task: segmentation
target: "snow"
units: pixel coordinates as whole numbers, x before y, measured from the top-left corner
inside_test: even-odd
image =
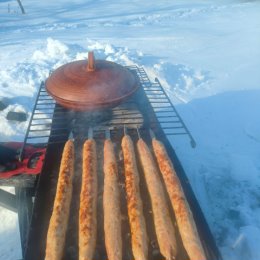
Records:
[[[254,246],[244,248],[244,244],[253,245],[259,240],[259,232],[250,232],[250,236],[244,231],[247,226],[256,231],[259,230],[259,216],[260,177],[259,172],[260,168],[259,159],[259,142],[255,136],[256,131],[251,131],[252,135],[248,135],[248,126],[259,125],[258,112],[260,108],[260,90],[248,90],[246,91],[230,91],[204,98],[193,100],[187,104],[178,106],[179,110],[197,142],[197,146],[194,150],[178,147],[178,155],[184,166],[189,176],[190,180],[212,230],[226,259],[258,259],[259,249],[251,251]],[[232,245],[242,233],[244,238],[235,249],[231,249]],[[246,254],[243,258],[240,257],[242,251]]]
[[[12,260],[17,259],[15,260],[21,259],[20,237],[19,232],[18,222],[18,218],[17,214],[4,209],[0,207],[0,218],[1,222],[0,227],[0,259],[8,259]],[[7,187],[3,188],[3,189],[9,192],[14,193],[14,189],[12,188],[5,188]]]
[[[260,239],[260,121],[259,117],[260,105],[260,21],[259,17],[260,5],[258,1],[217,1],[166,0],[151,2],[143,0],[123,1],[108,0],[41,1],[23,0],[26,15],[21,15],[17,1],[0,1],[0,97],[9,98],[9,106],[0,113],[0,141],[22,140],[27,127],[28,122],[17,123],[8,121],[4,118],[9,111],[24,111],[30,114],[40,82],[48,76],[50,70],[70,61],[86,58],[88,50],[94,50],[97,58],[105,59],[125,65],[135,64],[144,67],[151,79],[158,77],[170,97],[196,140],[198,146],[192,150],[187,138],[175,137],[170,139],[182,163],[223,256],[224,260],[260,260],[260,251],[258,243]],[[0,207],[0,259],[20,259],[21,255],[16,215]]]

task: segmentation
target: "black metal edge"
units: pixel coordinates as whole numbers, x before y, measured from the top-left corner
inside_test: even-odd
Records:
[[[61,158],[61,153],[65,142],[62,143],[58,143],[52,144],[48,146],[46,156],[45,163],[43,167],[43,170],[40,176],[36,187],[36,191],[35,198],[33,206],[32,213],[29,230],[28,231],[28,237],[27,242],[25,248],[24,260],[33,260],[38,259],[38,255],[44,255],[40,252],[41,248],[37,242],[39,238],[39,234],[43,234],[41,233],[48,228],[43,224],[47,222],[43,220],[46,215],[38,213],[43,212],[41,213],[47,212],[46,213],[50,211],[50,205],[54,202],[50,201],[47,201],[46,198],[50,198],[50,196],[46,196],[50,191],[50,181],[49,179],[51,174],[50,170],[52,167],[49,163],[58,164]]]
[[[184,170],[176,154],[167,137],[160,126],[160,124],[156,118],[154,111],[144,91],[137,91],[145,98],[147,102],[143,102],[140,106],[144,112],[143,114],[144,118],[144,129],[153,128],[158,139],[164,143],[167,151],[174,164],[177,174],[180,180],[188,202],[193,213],[194,219],[199,231],[202,241],[205,241],[205,249],[210,257],[208,260],[221,260],[222,258],[208,224],[203,213],[194,193]],[[29,233],[29,237],[25,253],[25,260],[36,260],[39,253],[37,250],[37,234],[39,230],[38,224],[41,217],[37,215],[37,209],[36,205],[33,209],[33,214]],[[35,199],[35,204],[39,207],[45,207],[49,204],[43,198],[47,191],[46,185],[48,181],[49,175],[48,171],[51,167],[44,165],[42,174],[40,175],[40,179],[38,183],[36,196]],[[55,163],[59,163],[60,159],[55,162],[55,157],[61,157],[61,152],[65,142],[66,141],[49,145],[47,149],[46,160],[44,161],[50,161],[54,160]],[[152,115],[153,120],[148,117]],[[155,116],[156,124],[153,122]],[[39,227],[43,229],[47,227]]]
[[[177,174],[179,178],[184,191],[186,197],[191,209],[201,240],[209,260],[222,260],[221,254],[216,244],[215,239],[211,231],[206,219],[200,206],[186,174],[177,155],[174,150],[167,137],[160,125],[157,119],[153,109],[144,91],[143,93],[139,93],[143,96],[138,100],[142,100],[146,99],[147,102],[142,102],[139,108],[143,110],[144,120],[144,128],[148,132],[150,127],[154,130],[155,134],[159,140],[163,142],[166,148],[168,154],[172,161]],[[157,121],[157,123],[153,123]]]
[[[44,255],[44,252],[41,252],[42,248],[40,247],[40,243],[37,243],[39,236],[39,234],[43,234],[47,229],[46,222],[42,220],[47,216],[44,214],[50,215],[51,208],[52,207],[48,206],[53,204],[52,200],[47,201],[46,198],[55,198],[52,196],[46,196],[51,190],[51,178],[53,178],[53,175],[58,174],[58,172],[53,172],[53,169],[58,169],[60,163],[63,147],[68,137],[68,133],[67,136],[62,135],[62,139],[57,142],[54,137],[50,137],[49,142],[46,153],[45,160],[42,171],[37,182],[35,198],[33,207],[32,211],[32,215],[30,225],[28,232],[28,237],[27,242],[25,247],[24,260],[33,260],[38,259],[39,255]],[[57,104],[54,110],[54,116],[59,107]],[[52,125],[52,128],[55,127],[55,121]],[[37,214],[40,212],[45,213],[43,214]],[[63,134],[63,131],[60,132]]]
[[[19,225],[21,246],[23,258],[25,254],[25,250],[27,242],[28,236],[28,232],[31,220],[33,203],[32,198],[32,197],[34,193],[34,189],[32,188],[24,188],[16,187],[15,190],[16,197],[17,203],[17,209]]]
[[[19,157],[19,161],[23,161],[23,155],[29,133],[31,125],[34,115],[38,102],[41,92],[42,87],[44,86],[44,82],[42,81],[39,88],[38,92],[36,96],[36,100],[34,106],[32,110],[32,112],[28,125],[24,139],[24,141],[22,147],[20,151]]]

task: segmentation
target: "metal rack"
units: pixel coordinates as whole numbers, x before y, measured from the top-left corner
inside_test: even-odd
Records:
[[[135,95],[125,102],[109,110],[103,110],[100,112],[74,112],[66,109],[56,104],[52,97],[47,94],[45,87],[45,83],[42,82],[39,89],[28,127],[19,159],[23,161],[23,155],[25,146],[30,143],[34,143],[40,145],[45,146],[49,143],[54,142],[62,142],[72,128],[78,129],[82,127],[81,120],[76,120],[85,117],[93,118],[95,120],[89,120],[91,126],[95,127],[98,125],[98,130],[105,130],[106,127],[122,127],[122,125],[126,125],[131,128],[138,127],[143,127],[144,123],[143,114],[138,107],[136,103],[136,97]],[[159,123],[161,127],[167,136],[176,135],[186,135],[189,137],[192,148],[196,146],[196,142],[179,114],[164,90],[159,80],[156,77],[155,82],[151,82],[143,68],[135,66],[126,67],[136,74],[143,89],[151,105],[156,116],[156,120],[154,120],[154,124]],[[107,119],[102,122],[99,122],[96,118],[105,116]]]
[[[155,82],[151,82],[147,75],[145,71],[142,67],[132,66],[128,68],[136,72],[139,78],[148,99],[151,105],[162,128],[167,136],[176,135],[186,135],[190,138],[190,143],[193,148],[196,147],[196,143],[192,135],[185,124],[180,115],[173,104],[170,99],[167,95],[158,78],[155,78]]]
[[[194,217],[208,259],[220,260],[221,257],[207,223],[193,192],[188,179],[166,135],[186,135],[191,139],[191,144],[195,147],[195,141],[175,108],[163,89],[158,79],[151,83],[147,75],[143,69],[132,65],[129,69],[139,77],[140,88],[127,100],[115,107],[91,112],[77,112],[66,109],[55,103],[45,90],[43,82],[32,115],[25,140],[25,145],[33,140],[42,140],[43,145],[48,145],[44,167],[38,181],[33,211],[25,254],[25,260],[44,259],[46,235],[57,183],[57,177],[63,146],[72,130],[75,139],[76,155],[75,174],[73,198],[74,202],[72,208],[73,215],[71,218],[68,231],[70,235],[66,243],[65,259],[78,259],[77,254],[77,234],[76,230],[78,217],[77,203],[79,196],[81,177],[82,146],[87,136],[88,129],[92,127],[94,137],[97,143],[100,182],[102,183],[102,154],[105,137],[105,130],[111,129],[111,136],[117,151],[117,157],[120,158],[120,150],[124,127],[127,127],[128,133],[135,143],[138,137],[136,127],[138,127],[142,137],[147,143],[151,145],[151,138],[149,134],[149,129],[153,130],[157,138],[164,143],[169,155],[172,160]],[[102,233],[102,225],[98,225],[100,229],[97,244],[100,255],[99,259],[106,259]],[[185,250],[180,249],[180,259],[186,259]],[[118,163],[119,169],[123,168],[122,162],[119,158]],[[147,219],[149,219],[151,210],[147,208]],[[148,259],[162,259],[159,255]],[[149,199],[145,197],[146,205],[150,204]],[[127,243],[129,236],[123,239]],[[151,219],[149,226],[153,227]],[[131,256],[123,259],[132,259]]]
[[[61,120],[64,116],[65,109],[61,107],[56,107],[56,103],[53,99],[46,91],[45,87],[45,83],[42,81],[38,92],[36,97],[36,101],[33,108],[32,113],[25,136],[22,148],[21,149],[19,157],[19,160],[22,161],[25,147],[29,144],[36,144],[39,146],[46,147],[50,142],[50,136],[55,137],[55,131],[59,131],[62,129],[67,129],[66,121]],[[58,111],[54,117],[54,110],[60,110]],[[61,135],[60,132],[57,137]],[[62,117],[59,116],[62,115]]]

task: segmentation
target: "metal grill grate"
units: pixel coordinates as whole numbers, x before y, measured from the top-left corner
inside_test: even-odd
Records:
[[[36,144],[42,147],[46,147],[49,142],[50,136],[55,136],[55,131],[67,128],[64,121],[61,116],[59,118],[59,113],[64,111],[64,109],[56,107],[56,103],[53,98],[49,96],[45,89],[45,85],[42,81],[39,90],[36,97],[36,101],[33,108],[32,113],[25,136],[23,145],[20,153],[19,160],[22,161],[25,147],[29,144]],[[57,111],[54,116],[54,110],[60,110],[60,112]],[[60,136],[60,134],[56,136]]]
[[[148,77],[145,71],[142,67],[132,66],[130,69],[135,71],[137,74],[143,87],[147,97],[152,107],[159,122],[161,127],[166,135],[189,135],[191,145],[193,148],[197,145],[193,137],[173,104],[167,95],[158,78],[155,78],[155,82],[151,82]]]
[[[90,126],[95,128],[95,131],[104,131],[107,127],[114,128],[122,127],[124,124],[129,128],[144,127],[145,123],[141,103],[144,98],[136,96],[141,95],[138,92],[125,102],[111,109],[92,112],[75,112],[64,108],[57,104],[53,99],[46,91],[44,82],[42,82],[39,90],[26,133],[23,147],[20,154],[20,160],[23,160],[23,152],[26,145],[30,143],[35,143],[45,146],[49,143],[58,142],[63,142],[71,130],[76,131],[83,130]],[[171,101],[168,97],[158,79],[156,78],[154,83],[150,81],[144,69],[136,66],[128,66],[127,68],[137,75],[141,85],[154,111],[156,118],[150,119],[149,127],[159,123],[166,135],[188,135],[192,147],[197,146],[190,132],[184,123]],[[84,125],[87,120],[88,126]]]
[[[82,168],[82,145],[86,138],[88,130],[92,128],[94,137],[97,143],[98,161],[99,159],[100,192],[102,189],[103,173],[103,149],[106,129],[111,128],[111,135],[117,154],[119,171],[123,173],[123,165],[121,149],[121,142],[123,134],[123,127],[127,126],[127,132],[135,143],[138,138],[136,127],[140,128],[140,134],[147,144],[152,144],[148,129],[152,129],[158,139],[163,142],[174,165],[192,212],[204,248],[208,259],[217,260],[221,258],[213,237],[183,169],[166,135],[188,135],[195,144],[191,135],[157,79],[152,84],[144,70],[133,65],[129,69],[139,77],[140,87],[127,101],[115,107],[93,112],[77,112],[65,109],[58,105],[47,94],[42,84],[25,140],[25,144],[37,138],[30,139],[34,136],[33,125],[39,127],[38,138],[45,138],[45,145],[49,143],[43,170],[40,176],[35,201],[28,243],[25,256],[25,260],[44,259],[45,249],[45,241],[55,193],[56,189],[57,177],[63,146],[71,130],[75,139],[76,154],[75,167],[76,179],[74,179],[74,189],[72,201],[74,201],[72,210],[73,214],[70,221],[68,233],[71,234],[67,240],[66,250],[64,259],[78,259],[77,242],[78,236],[76,231],[78,216],[78,206],[81,178]],[[107,259],[104,247],[103,228],[102,224],[99,227],[97,242],[98,254],[98,259]],[[153,224],[149,200],[146,196],[145,185],[141,184],[146,208],[145,212],[148,225],[152,230]],[[181,240],[178,239],[180,248],[180,259],[187,259],[185,251],[182,247]],[[127,230],[123,239],[126,245],[130,243]],[[125,259],[132,259],[130,251],[125,250]],[[155,233],[150,234],[151,241],[156,241]],[[162,259],[159,254],[148,259]],[[102,212],[99,216],[99,223],[103,223]],[[49,136],[45,135],[45,131],[49,131]],[[154,251],[150,244],[150,252]],[[103,203],[97,203],[101,208]],[[43,104],[41,110],[39,104]],[[125,198],[124,194],[121,198]]]

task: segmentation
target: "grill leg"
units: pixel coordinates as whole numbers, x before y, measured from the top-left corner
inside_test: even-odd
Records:
[[[1,189],[0,190],[0,206],[1,206],[16,213],[17,211],[16,199],[15,195],[12,194]]]
[[[17,201],[17,208],[19,224],[20,235],[21,243],[22,254],[23,256],[24,257],[28,234],[30,223],[32,212],[32,205],[33,207],[32,200],[32,194],[31,189],[26,188],[22,188],[16,187],[15,190]]]

